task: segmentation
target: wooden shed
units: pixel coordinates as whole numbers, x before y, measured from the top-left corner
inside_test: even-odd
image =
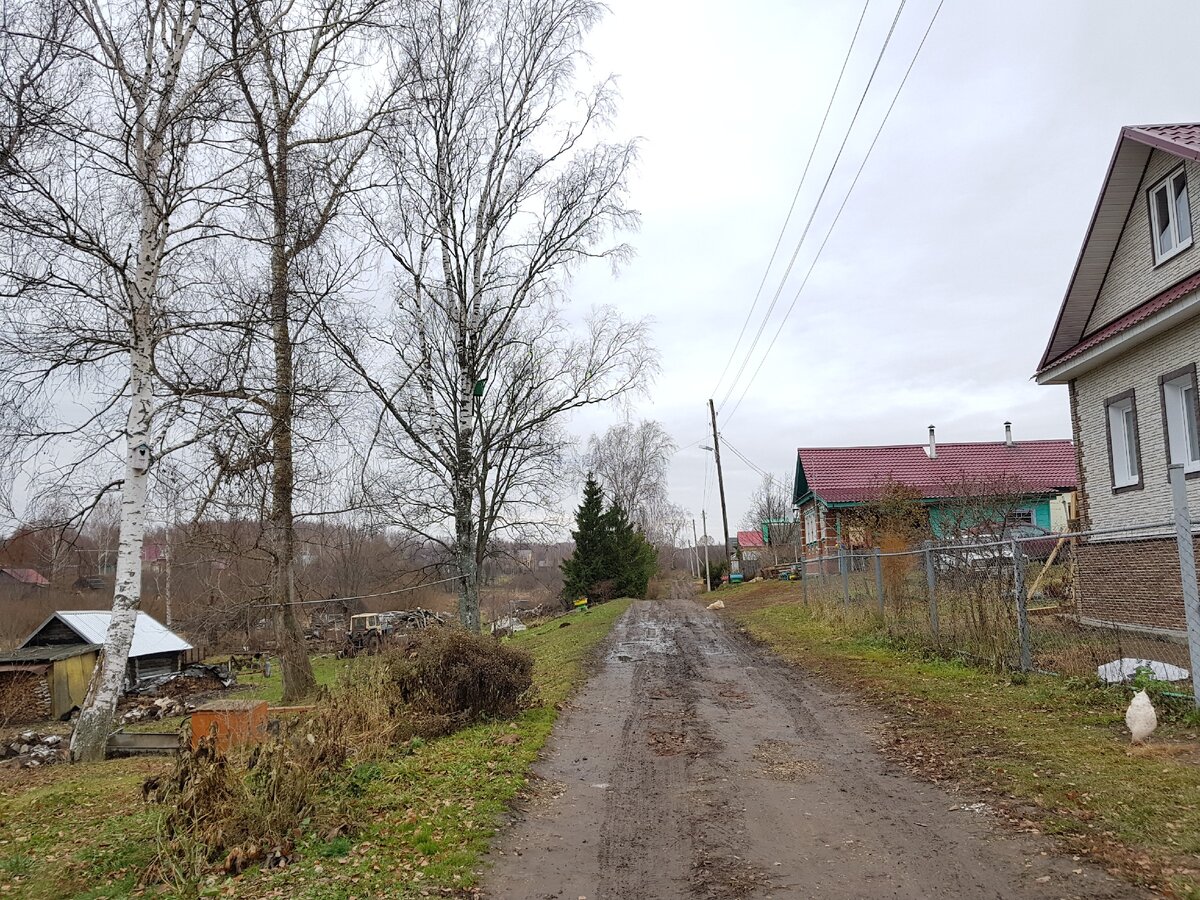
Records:
[[[187,642],[145,612],[138,611],[129,658],[127,682],[132,685],[147,679],[179,671],[193,647]],[[85,643],[102,645],[106,636],[111,613],[107,611],[56,611],[34,631],[21,645],[22,649],[57,647]]]
[[[100,649],[98,644],[74,644],[26,648],[0,652],[0,723],[19,724],[69,717],[72,711],[82,705]]]

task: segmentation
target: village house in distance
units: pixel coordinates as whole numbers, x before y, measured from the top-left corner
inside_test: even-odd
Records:
[[[805,557],[836,556],[839,547],[866,548],[870,538],[857,527],[854,512],[879,499],[889,485],[902,487],[926,512],[930,534],[937,539],[960,539],[962,491],[1004,489],[1010,496],[1001,527],[1046,532],[1064,532],[1074,517],[1075,451],[1069,439],[1016,441],[1007,422],[1004,441],[939,443],[931,425],[927,444],[876,446],[800,448],[797,452],[793,502],[802,529]]]
[[[1186,468],[1188,501],[1193,510],[1200,499],[1200,436],[1196,369],[1200,356],[1200,252],[1194,244],[1194,211],[1200,203],[1200,124],[1123,127],[1048,344],[1035,376],[1040,384],[1068,386],[1080,488],[1080,528],[1104,532],[1081,540],[1077,553],[1082,618],[1168,635],[1183,635],[1186,629],[1174,536],[1146,538],[1136,530],[1170,522],[1173,513],[1167,466],[1175,463]]]

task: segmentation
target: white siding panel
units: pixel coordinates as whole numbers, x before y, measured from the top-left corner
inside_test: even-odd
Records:
[[[1172,514],[1162,412],[1158,381],[1160,376],[1191,363],[1200,364],[1200,320],[1199,316],[1079,377],[1076,382],[1080,421],[1084,487],[1087,497],[1089,517],[1093,528],[1116,528],[1134,524],[1170,521]],[[1143,488],[1114,495],[1110,474],[1104,409],[1105,399],[1131,389],[1135,389]],[[1200,478],[1188,481],[1189,498],[1194,515],[1200,515]]]
[[[1155,268],[1149,220],[1149,209],[1146,192],[1156,183],[1178,167],[1182,161],[1177,157],[1155,149],[1150,158],[1149,165],[1135,196],[1128,221],[1117,247],[1094,310],[1089,318],[1085,334],[1090,334],[1195,272],[1200,266],[1200,241]],[[1185,164],[1188,180],[1188,192],[1195,232],[1200,209],[1200,165],[1189,160]]]

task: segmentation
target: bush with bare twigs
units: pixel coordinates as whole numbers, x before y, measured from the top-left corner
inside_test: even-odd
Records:
[[[358,773],[366,765],[385,758],[415,738],[433,738],[478,721],[518,713],[531,688],[532,660],[529,654],[485,637],[451,629],[431,629],[416,636],[407,648],[354,661],[334,684],[323,691],[309,713],[284,725],[261,746],[219,753],[211,736],[202,738],[196,750],[182,753],[171,774],[147,781],[144,793],[163,807],[157,876],[177,882],[197,879],[221,857],[230,873],[249,863],[286,863],[304,824],[323,830],[344,828]]]

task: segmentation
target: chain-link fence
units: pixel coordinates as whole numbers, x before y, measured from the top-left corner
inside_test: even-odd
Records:
[[[1118,529],[1012,535],[992,540],[931,541],[898,552],[842,547],[837,553],[802,558],[792,568],[793,578],[799,576],[801,599],[821,615],[861,629],[883,630],[899,642],[1000,669],[1120,680],[1149,665],[1158,679],[1176,682],[1179,694],[1194,695],[1186,674],[1200,657],[1200,610],[1197,606],[1194,559],[1197,523],[1185,511],[1174,521],[1154,522]],[[1197,658],[1191,657],[1187,605],[1194,609],[1193,636]]]

